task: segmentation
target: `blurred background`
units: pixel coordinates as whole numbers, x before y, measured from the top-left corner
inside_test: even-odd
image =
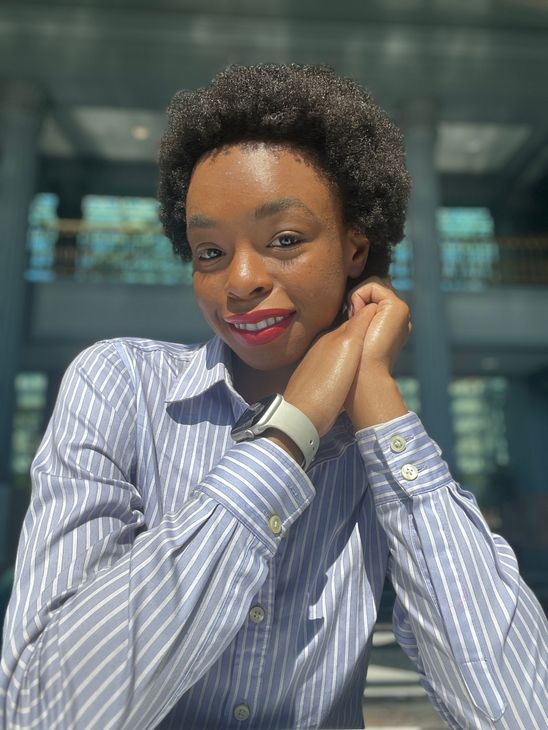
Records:
[[[165,108],[176,89],[203,86],[228,63],[286,62],[327,63],[364,84],[404,131],[409,168],[415,180],[405,240],[396,247],[391,273],[395,287],[412,308],[415,329],[394,371],[408,407],[419,414],[462,486],[474,492],[492,529],[507,538],[516,551],[523,575],[546,609],[548,592],[548,0],[298,0],[154,0],[2,0],[0,16],[0,622],[9,596],[19,531],[30,498],[29,466],[51,412],[64,370],[77,352],[98,339],[130,335],[190,343],[204,341],[212,336],[193,301],[190,269],[174,258],[157,222],[157,145],[165,123]],[[369,727],[441,728],[390,630],[391,589],[387,585],[375,640],[375,652],[365,695],[365,716]]]

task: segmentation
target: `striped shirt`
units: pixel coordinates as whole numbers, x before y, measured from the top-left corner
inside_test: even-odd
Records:
[[[521,579],[513,549],[499,536],[491,534],[473,496],[453,481],[437,444],[428,436],[414,411],[356,433],[344,412],[321,441],[317,456],[306,474],[288,454],[267,438],[234,445],[229,430],[248,405],[232,385],[230,349],[216,336],[203,347],[127,338],[102,341],[81,352],[66,372],[52,417],[32,467],[32,496],[18,546],[14,588],[6,616],[0,680],[0,726],[5,728],[175,730],[363,727],[362,696],[383,583],[388,575],[396,592],[393,624],[396,638],[415,665],[433,704],[451,728],[543,729],[547,728],[547,623],[539,603]]]

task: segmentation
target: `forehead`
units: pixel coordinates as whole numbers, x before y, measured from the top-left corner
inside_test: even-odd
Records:
[[[269,198],[284,197],[298,198],[308,206],[321,209],[327,206],[331,209],[338,208],[338,194],[316,161],[306,152],[287,145],[259,142],[247,142],[223,147],[207,153],[198,161],[192,173],[186,201],[187,213],[201,211],[204,206],[210,207],[223,204],[241,206],[247,204],[251,207],[266,202]]]

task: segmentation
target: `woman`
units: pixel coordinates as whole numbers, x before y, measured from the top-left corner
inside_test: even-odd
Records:
[[[230,66],[205,89],[175,94],[160,155],[160,217],[177,253],[193,264],[194,296],[216,335],[204,347],[124,338],[97,343],[79,356],[67,371],[50,425],[33,465],[33,494],[19,546],[15,584],[6,623],[2,700],[7,726],[62,728],[264,728],[363,727],[362,695],[382,588],[387,575],[395,587],[394,631],[441,716],[454,728],[538,728],[546,726],[546,623],[537,600],[520,578],[514,553],[502,538],[491,534],[472,495],[456,484],[416,414],[407,410],[391,372],[411,329],[409,310],[387,280],[392,246],[401,239],[409,185],[399,133],[363,89],[325,67],[263,65],[251,67]]]

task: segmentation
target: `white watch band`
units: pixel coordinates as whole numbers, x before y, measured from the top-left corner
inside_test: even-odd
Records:
[[[320,438],[317,430],[311,420],[300,410],[288,402],[280,395],[281,400],[277,408],[268,420],[267,428],[275,428],[281,431],[294,441],[303,454],[304,460],[302,467],[305,470],[309,467],[315,456],[319,447]]]

